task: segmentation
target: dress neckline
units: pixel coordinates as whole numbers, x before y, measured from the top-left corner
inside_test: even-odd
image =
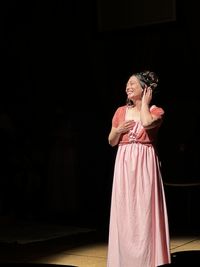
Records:
[[[126,105],[125,110],[124,118],[126,121],[126,117],[128,108]],[[140,120],[137,121],[133,119],[131,121],[135,122],[136,123],[140,123],[142,121]]]

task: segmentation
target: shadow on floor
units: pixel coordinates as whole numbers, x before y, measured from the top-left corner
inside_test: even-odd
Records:
[[[13,225],[14,224],[1,227],[0,232],[0,267],[6,266],[8,267],[33,266],[37,265],[37,267],[49,267],[63,267],[63,265],[50,264],[36,262],[43,258],[53,254],[58,253],[84,245],[93,243],[103,239],[105,235],[104,231],[102,232],[95,229],[89,229],[73,227],[53,225],[48,225],[44,224],[38,226],[38,224],[31,224],[25,227],[20,224],[20,229],[17,224]],[[72,265],[64,265],[66,267],[79,267]]]
[[[191,267],[196,266],[200,266],[200,251],[198,250],[190,250],[188,251],[181,251],[172,253],[171,258],[172,256],[172,263],[171,265],[175,267],[176,266],[186,266]]]

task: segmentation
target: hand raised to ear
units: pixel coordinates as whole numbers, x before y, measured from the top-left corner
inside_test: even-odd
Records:
[[[143,104],[149,105],[152,99],[152,91],[151,87],[145,87],[144,92],[143,90],[142,103]]]

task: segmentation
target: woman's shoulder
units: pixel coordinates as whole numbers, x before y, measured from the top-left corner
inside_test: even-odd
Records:
[[[164,115],[165,112],[163,108],[159,106],[156,105],[152,105],[150,108],[151,113],[155,114],[156,115],[160,116]]]
[[[125,105],[121,106],[118,106],[116,109],[116,111],[121,112],[121,111],[125,111],[127,106]]]
[[[126,105],[122,106],[118,106],[117,109],[116,107],[114,113],[114,117],[120,117],[124,115],[126,110]]]
[[[115,110],[115,114],[120,115],[124,113],[125,113],[126,109],[126,105],[122,105],[124,106],[118,106]]]

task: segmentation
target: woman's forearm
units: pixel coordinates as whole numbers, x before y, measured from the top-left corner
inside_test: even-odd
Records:
[[[143,126],[144,127],[148,127],[152,125],[155,120],[151,114],[149,107],[150,106],[146,104],[142,104],[140,114],[140,119]]]
[[[108,141],[111,146],[115,146],[116,145],[119,143],[119,138],[120,140],[121,133],[119,133],[119,131],[115,128],[113,126],[108,137]]]

